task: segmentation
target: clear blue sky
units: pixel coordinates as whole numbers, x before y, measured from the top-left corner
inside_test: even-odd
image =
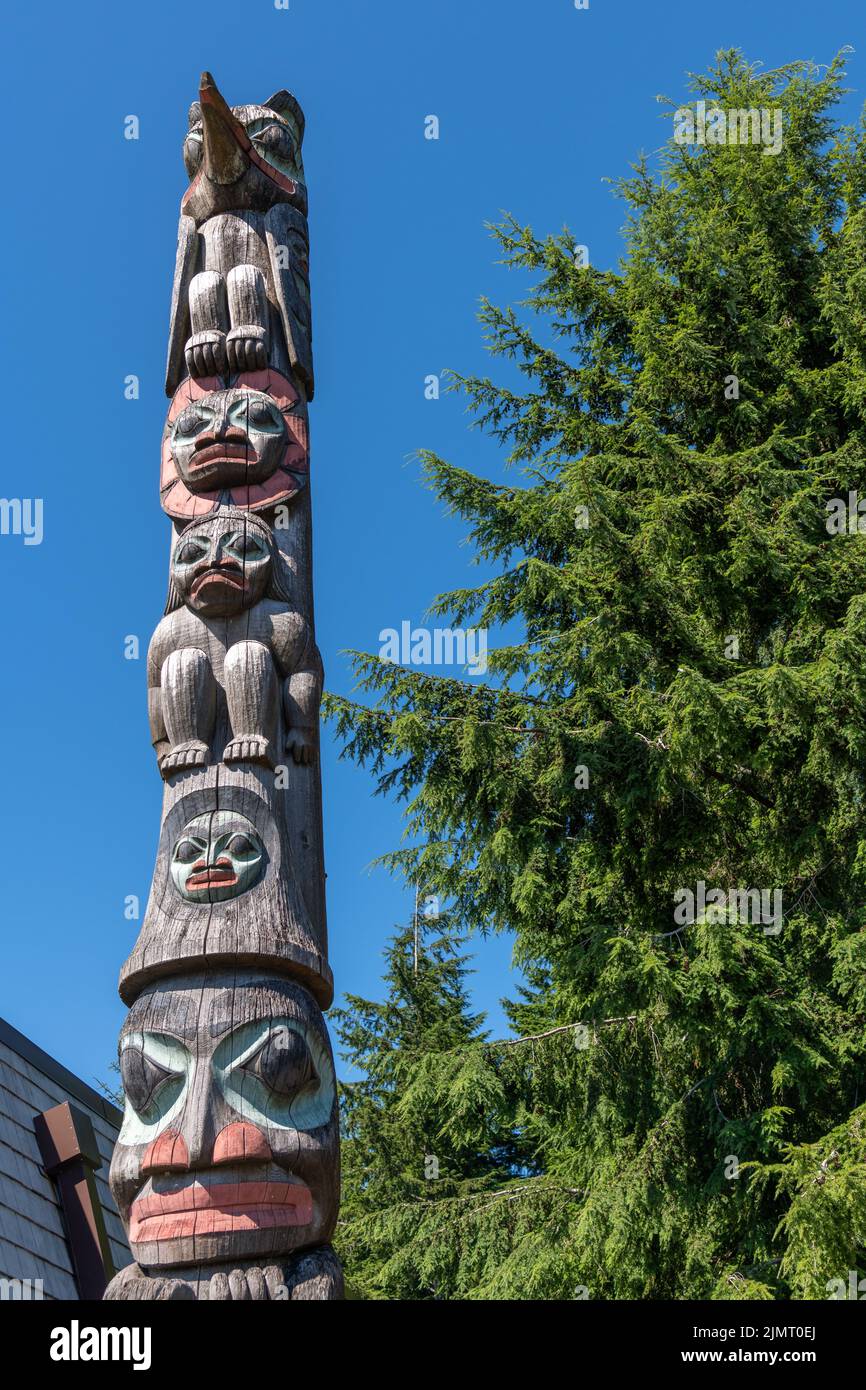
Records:
[[[786,3],[592,0],[586,12],[565,0],[294,0],[284,12],[267,0],[63,5],[52,1],[7,10],[3,78],[7,122],[2,239],[4,385],[16,428],[0,464],[0,496],[43,498],[45,539],[38,547],[0,536],[0,579],[4,594],[0,1013],[83,1077],[106,1076],[124,1011],[116,994],[116,976],[138,929],[122,915],[127,894],[146,900],[158,831],[161,786],[148,740],[144,661],[124,661],[124,636],[137,633],[144,651],[164,603],[169,529],[158,502],[159,443],[166,407],[162,384],[178,206],[186,181],[179,151],[201,68],[211,69],[230,103],[258,101],[285,85],[306,108],[317,394],[311,411],[318,637],[331,690],[350,689],[342,648],[377,649],[380,629],[421,618],[438,591],[477,580],[457,522],[446,520],[419,482],[412,451],[427,446],[461,465],[501,477],[503,465],[493,445],[471,432],[460,399],[424,400],[424,377],[445,368],[488,371],[475,314],[480,294],[502,302],[525,288],[500,266],[484,225],[505,208],[544,233],[568,224],[598,266],[617,261],[622,210],[603,178],[623,174],[638,152],[657,149],[666,131],[655,95],[685,96],[684,72],[706,68],[718,47],[738,46],[769,68],[800,57],[823,62],[864,35],[863,0]],[[326,729],[323,749],[331,956],[339,990],[377,995],[385,938],[412,910],[410,895],[367,864],[400,839],[399,810],[371,797],[367,775],[342,762]],[[479,944],[473,993],[496,1031],[504,1027],[498,1000],[511,989],[510,942]],[[851,55],[846,115],[856,116],[866,91],[865,52]],[[123,378],[140,376],[141,400],[124,401]],[[429,113],[442,122],[439,142],[422,138]],[[124,117],[140,119],[140,140],[123,139]]]

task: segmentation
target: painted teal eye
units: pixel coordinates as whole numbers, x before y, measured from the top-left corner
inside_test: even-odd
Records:
[[[288,1018],[272,1018],[267,1022],[251,1022],[240,1026],[216,1048],[213,1061],[214,1073],[226,1101],[238,1115],[249,1122],[284,1130],[313,1131],[334,1119],[336,1084],[331,1056],[326,1044],[315,1032]]]
[[[175,563],[182,566],[196,563],[205,557],[209,551],[205,541],[191,539],[183,543],[176,556]]]
[[[251,406],[249,412],[249,418],[251,422],[257,426],[263,427],[272,426],[276,427],[279,423],[274,411],[264,402],[254,402]]]
[[[236,858],[240,858],[249,857],[258,854],[258,850],[252,843],[247,836],[240,834],[233,836],[226,847],[226,852]]]
[[[186,1090],[193,1063],[188,1049],[173,1036],[156,1032],[132,1032],[123,1037],[119,1059],[120,1070],[127,1102],[119,1142],[128,1145],[149,1143],[171,1118],[182,1110]]]
[[[292,154],[293,146],[291,136],[286,127],[273,120],[264,120],[260,118],[250,124],[247,129],[250,137],[256,144],[260,143],[268,149],[278,149]]]
[[[202,135],[197,131],[192,131],[187,134],[183,146],[183,159],[188,175],[192,178],[200,165],[203,151]]]
[[[255,562],[263,558],[266,553],[259,541],[254,536],[238,534],[230,539],[227,544],[227,550],[241,560]]]
[[[299,163],[294,137],[288,126],[270,117],[264,117],[251,121],[246,128],[249,136],[257,150],[274,166],[291,175],[296,175]]]
[[[174,854],[175,859],[179,862],[184,863],[191,863],[206,851],[206,847],[203,842],[195,841],[189,838],[185,838],[180,841],[176,847]]]
[[[263,1048],[244,1063],[243,1070],[260,1081],[272,1092],[291,1099],[315,1078],[315,1071],[309,1049],[303,1037],[292,1029],[282,1027],[274,1030]]]
[[[121,1052],[119,1064],[125,1093],[137,1114],[144,1118],[151,1114],[163,1097],[168,1101],[168,1092],[174,1091],[172,1098],[176,1098],[178,1087],[183,1081],[183,1077],[156,1062],[138,1046],[128,1046]]]
[[[277,408],[262,398],[250,398],[235,405],[230,412],[232,423],[242,428],[252,427],[261,432],[279,433],[283,428],[282,417]]]
[[[188,407],[180,415],[175,422],[174,431],[176,436],[190,437],[198,433],[206,422],[206,418],[200,408]]]

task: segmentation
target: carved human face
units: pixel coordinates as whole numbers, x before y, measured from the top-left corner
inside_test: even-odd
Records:
[[[272,550],[266,533],[246,518],[223,515],[208,519],[185,530],[177,542],[172,561],[172,576],[180,596],[189,608],[207,617],[233,616],[255,605],[266,592],[272,569]]]
[[[170,425],[170,450],[181,478],[193,492],[205,492],[264,482],[274,474],[284,455],[289,441],[286,423],[278,405],[269,395],[257,390],[235,388],[208,393],[189,403]]]
[[[110,1171],[110,1187],[128,1231],[134,1258],[144,1267],[181,1265],[213,1260],[276,1256],[329,1240],[336,1220],[339,1158],[335,1076],[324,1021],[310,995],[299,985],[252,973],[239,976],[190,976],[146,990],[133,1005],[120,1037],[120,1065],[126,1097],[125,1114]]]
[[[173,396],[163,434],[160,483],[161,502],[169,516],[186,522],[225,505],[227,493],[233,506],[254,512],[271,509],[306,485],[309,467],[309,442],[305,407],[295,384],[271,368],[239,374],[230,389],[222,389],[221,379],[185,378]],[[296,293],[292,298],[293,312],[308,332],[309,312],[306,301]],[[290,246],[293,267],[299,265]]]
[[[220,902],[241,895],[259,881],[265,866],[266,852],[258,833],[246,817],[235,811],[211,811],[196,817],[187,823],[176,842],[171,857],[171,876],[177,890],[185,900],[196,903]]]

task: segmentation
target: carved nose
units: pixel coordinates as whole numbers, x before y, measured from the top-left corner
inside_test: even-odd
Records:
[[[245,1122],[236,1122],[223,1129],[217,1137],[214,1145],[213,1158],[214,1165],[238,1162],[246,1159],[269,1160],[273,1157],[270,1146],[264,1134],[255,1126]]]
[[[220,568],[240,570],[242,567],[235,557],[226,553],[226,547],[231,541],[231,537],[220,537],[217,542],[211,562]]]
[[[244,1122],[235,1122],[226,1127],[217,1135],[212,1152],[211,1161],[214,1166],[251,1160],[268,1161],[274,1156],[264,1133],[254,1125]],[[188,1147],[183,1136],[174,1130],[166,1130],[146,1148],[142,1161],[141,1170],[143,1176],[150,1176],[156,1173],[188,1171],[191,1165]],[[207,1155],[203,1152],[197,1155],[200,1160],[206,1160]]]
[[[143,1175],[147,1176],[156,1172],[181,1171],[189,1168],[189,1154],[185,1139],[174,1130],[166,1130],[148,1146],[143,1157],[141,1170]]]

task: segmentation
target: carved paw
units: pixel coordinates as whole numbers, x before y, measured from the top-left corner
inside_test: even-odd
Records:
[[[341,1300],[345,1297],[342,1269],[331,1246],[321,1246],[287,1261],[284,1265],[252,1266],[227,1272],[217,1272],[211,1276],[206,1292],[200,1292],[199,1297],[217,1301],[324,1301]]]
[[[284,1272],[278,1265],[261,1268],[255,1267],[234,1270],[229,1273],[217,1273],[211,1277],[206,1298],[211,1301],[289,1301],[291,1294]]]
[[[241,325],[232,329],[226,337],[226,354],[230,372],[237,373],[265,370],[268,365],[268,337],[265,329],[257,325]]]
[[[174,747],[159,760],[160,771],[164,779],[168,779],[179,772],[193,768],[206,766],[209,760],[209,752],[207,744],[199,740],[191,740]]]
[[[222,376],[226,366],[226,336],[218,330],[207,330],[192,336],[187,342],[185,348],[185,356],[188,370],[191,376],[196,377]]]
[[[182,1269],[160,1275],[149,1273],[134,1262],[122,1270],[112,1279],[103,1298],[110,1301],[155,1300],[244,1301],[324,1301],[343,1300],[345,1293],[341,1265],[330,1245],[323,1245],[289,1257],[283,1263],[267,1265],[250,1265],[233,1269],[213,1265],[193,1271]]]
[[[302,1253],[294,1261],[291,1273],[291,1301],[332,1301],[345,1299],[345,1288],[342,1267],[332,1247],[325,1245]]]
[[[238,735],[226,747],[223,754],[223,762],[227,764],[248,762],[262,764],[271,768],[275,767],[275,762],[269,740],[261,736],[255,735]]]
[[[300,729],[289,730],[286,740],[286,750],[292,755],[293,761],[297,764],[309,765],[313,761],[315,746],[314,736],[308,732]]]
[[[195,1297],[193,1290],[189,1285],[177,1279],[157,1277],[151,1277],[145,1274],[137,1264],[133,1263],[120,1271],[110,1282],[103,1296],[104,1301],[194,1301]]]

